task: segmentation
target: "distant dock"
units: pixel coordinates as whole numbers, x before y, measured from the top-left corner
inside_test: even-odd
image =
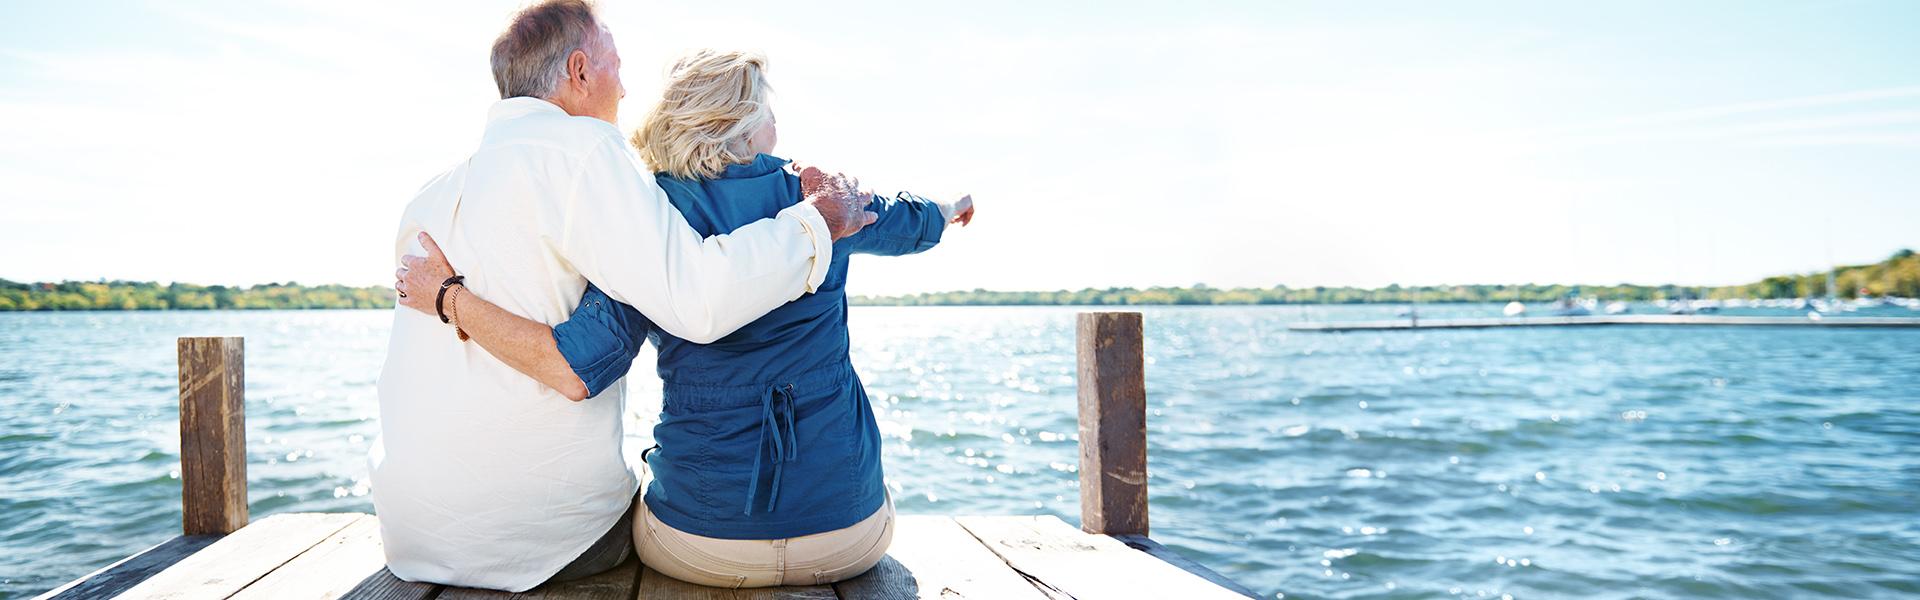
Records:
[[[1802,316],[1646,315],[1590,315],[1582,316],[1508,317],[1504,318],[1403,318],[1387,320],[1333,322],[1301,322],[1289,324],[1289,330],[1324,332],[1430,329],[1470,329],[1520,327],[1552,327],[1630,325],[1699,326],[1767,326],[1867,328],[1920,328],[1920,317],[1826,317],[1815,319]]]

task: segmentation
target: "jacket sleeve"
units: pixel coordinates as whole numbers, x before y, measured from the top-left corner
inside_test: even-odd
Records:
[[[893,198],[874,197],[866,209],[878,213],[878,220],[836,244],[836,254],[855,253],[888,256],[898,256],[922,252],[937,245],[946,227],[946,221],[938,205],[933,201],[902,191]]]
[[[628,373],[649,332],[651,324],[640,312],[629,305],[615,301],[595,286],[589,285],[583,295],[580,302],[568,319],[552,328],[557,348],[574,372],[587,387],[589,397],[596,396]]]

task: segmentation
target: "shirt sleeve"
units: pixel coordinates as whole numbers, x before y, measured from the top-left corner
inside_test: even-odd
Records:
[[[628,373],[649,332],[650,323],[640,312],[629,305],[615,301],[597,287],[589,284],[577,306],[568,319],[552,328],[557,348],[572,370],[587,387],[589,397],[597,396]]]
[[[866,209],[878,213],[878,221],[841,240],[836,249],[845,248],[841,252],[891,256],[913,254],[930,249],[939,243],[947,222],[937,203],[902,191],[895,198],[874,197]]]
[[[725,234],[702,238],[670,204],[652,176],[620,142],[609,141],[587,156],[577,175],[559,231],[550,235],[558,253],[611,299],[630,305],[666,332],[695,343],[713,342],[781,305],[817,288],[830,268],[833,245],[823,218],[810,204],[799,204]]]

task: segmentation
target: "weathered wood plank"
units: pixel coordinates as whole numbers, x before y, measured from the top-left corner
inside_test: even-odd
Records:
[[[271,600],[304,598],[330,600],[343,596],[371,576],[384,570],[384,557],[377,518],[365,515],[231,596],[232,600]]]
[[[865,574],[833,586],[842,598],[952,600],[971,599],[1046,600],[1046,596],[950,517],[912,515],[897,517],[894,537],[886,558]]]
[[[836,600],[840,597],[831,586],[823,585],[813,586],[786,586],[733,590],[735,600]]]
[[[643,566],[638,587],[638,598],[649,600],[732,600],[734,590],[701,586],[677,580],[660,573],[648,567]]]
[[[905,566],[889,554],[883,557],[877,564],[865,573],[852,579],[836,583],[831,586],[839,597],[884,600],[906,600],[924,598],[935,598],[939,596],[930,596],[922,590],[918,572]]]
[[[830,586],[789,586],[743,589],[732,589],[701,586],[674,579],[649,568],[643,568],[638,588],[638,597],[647,600],[835,600],[839,597]]]
[[[1079,600],[1109,598],[1178,598],[1182,600],[1244,599],[1240,594],[1132,548],[1111,537],[1085,533],[1052,516],[1020,516],[1016,517],[957,517],[958,522],[1011,566],[1046,587],[1050,587]]]
[[[358,520],[368,517],[362,514],[301,513],[276,515],[250,525],[219,540],[128,590],[123,597],[180,600],[212,600],[225,599]]]
[[[1156,558],[1250,598],[1259,598],[1259,594],[1197,562],[1145,536],[1133,535],[1111,536],[1130,547],[1148,554]]]
[[[241,337],[182,337],[177,339],[180,416],[183,529],[187,535],[232,533],[248,523],[245,440],[243,341]]]
[[[1138,312],[1091,312],[1078,314],[1077,333],[1078,422],[1080,457],[1079,479],[1083,529],[1091,533],[1147,535],[1148,529],[1146,406],[1142,317]]]
[[[537,587],[524,593],[514,594],[500,591],[463,588],[447,588],[438,596],[438,600],[500,600],[504,599],[527,600],[545,599],[560,600],[633,600],[635,596],[634,590],[637,583],[639,562],[631,558],[620,565],[606,572],[582,579]]]
[[[219,535],[200,535],[196,536],[178,536],[39,596],[36,600],[72,600],[113,597],[220,539]]]
[[[363,580],[343,597],[348,600],[425,600],[436,597],[442,588],[437,585],[404,581],[399,579],[383,566],[379,571]]]

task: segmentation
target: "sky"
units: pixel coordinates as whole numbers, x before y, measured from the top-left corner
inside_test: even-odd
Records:
[[[709,2],[601,2],[623,59],[622,129],[638,125],[673,57],[700,47],[760,50],[770,58],[782,155],[856,175],[877,191],[975,197],[978,217],[923,256],[857,259],[848,290],[860,294],[1206,284],[1218,287],[1540,282],[1728,284],[1881,259],[1920,240],[1920,2],[1712,2],[736,2],[720,13]],[[486,53],[518,2],[472,0],[398,3],[266,0],[254,2],[11,2],[0,5],[0,277],[18,281],[120,279],[238,285],[272,282],[384,284],[392,277],[391,245],[401,210],[423,183],[473,151],[496,96]]]

